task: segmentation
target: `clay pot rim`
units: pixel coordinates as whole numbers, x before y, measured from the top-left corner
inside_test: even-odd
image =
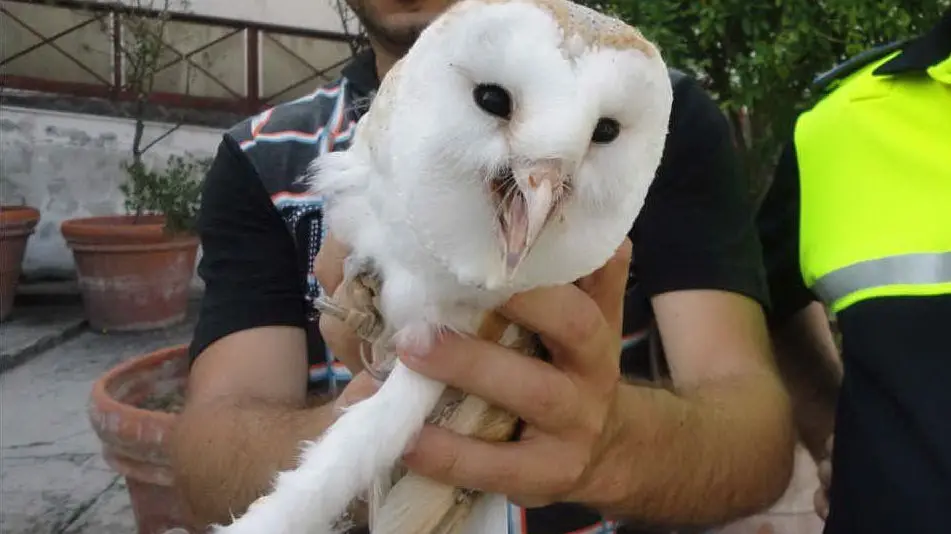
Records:
[[[0,205],[0,225],[35,225],[41,217],[41,215],[38,209],[27,205]]]
[[[142,368],[154,367],[164,361],[180,357],[187,357],[188,344],[181,344],[159,349],[147,354],[132,358],[113,367],[100,376],[93,385],[90,399],[97,412],[104,413],[112,413],[121,412],[138,419],[150,419],[163,424],[171,424],[176,420],[177,414],[155,410],[144,409],[115,399],[108,391],[108,386],[118,378]]]
[[[169,234],[164,231],[165,217],[161,215],[145,215],[137,217],[133,215],[107,215],[67,219],[62,222],[60,227],[61,233],[68,244],[81,243],[81,244],[164,243],[194,244],[199,241],[198,237],[192,233],[176,234]]]

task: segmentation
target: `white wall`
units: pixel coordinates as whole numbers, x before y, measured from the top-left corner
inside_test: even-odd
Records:
[[[123,198],[117,186],[125,179],[119,164],[130,157],[133,131],[133,121],[109,117],[0,106],[0,175],[3,179],[0,201],[4,203],[26,203],[40,210],[42,219],[29,243],[23,265],[26,275],[48,276],[70,275],[74,269],[72,255],[61,235],[59,227],[63,220],[74,217],[124,213]],[[222,131],[217,129],[185,126],[179,129],[152,148],[147,155],[162,162],[171,154],[189,152],[199,157],[214,156]],[[144,138],[146,142],[165,132],[170,125],[154,123],[148,125]]]
[[[174,6],[182,6],[181,0],[171,0],[170,8],[177,11],[187,11],[192,13],[234,20],[244,20],[291,27],[342,33],[341,19],[336,6],[336,0],[186,0],[187,9],[178,8]],[[146,6],[151,2],[156,6],[165,6],[164,0],[119,0],[127,4]],[[104,3],[111,3],[115,0],[97,0]]]

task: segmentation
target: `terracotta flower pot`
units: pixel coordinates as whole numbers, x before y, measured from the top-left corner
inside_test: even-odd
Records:
[[[165,349],[121,363],[101,376],[93,386],[88,412],[91,424],[102,443],[103,456],[108,465],[125,478],[139,534],[165,534],[169,529],[181,528],[192,534],[191,521],[175,487],[166,444],[177,418],[177,406],[183,396],[189,368],[186,345]]]
[[[60,230],[73,252],[87,320],[91,327],[101,330],[127,331],[160,328],[177,323],[185,317],[190,282],[193,276],[198,240],[195,236],[169,236],[164,231],[164,218],[160,216],[142,216],[137,218],[131,215],[82,218],[66,220]]]
[[[6,320],[11,313],[21,271],[23,258],[29,237],[33,232],[40,218],[40,212],[34,208],[26,206],[0,206],[0,321]]]

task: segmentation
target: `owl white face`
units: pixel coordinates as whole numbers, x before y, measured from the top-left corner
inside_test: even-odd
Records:
[[[465,0],[435,22],[422,35],[384,86],[401,105],[392,108],[379,145],[400,190],[415,192],[406,199],[413,226],[462,281],[489,287],[518,286],[529,279],[533,283],[565,283],[586,275],[604,263],[627,234],[641,208],[663,152],[672,98],[668,72],[658,53],[647,54],[637,49],[588,48],[581,36],[565,36],[551,13],[527,0],[485,3]]]

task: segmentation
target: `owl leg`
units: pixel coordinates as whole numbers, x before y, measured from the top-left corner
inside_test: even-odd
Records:
[[[314,306],[322,314],[327,314],[337,318],[364,340],[373,343],[379,338],[384,328],[383,322],[378,311],[378,298],[381,288],[381,284],[378,276],[372,269],[372,263],[356,259],[352,256],[345,260],[344,269],[345,273],[343,281],[344,289],[352,306],[348,307],[342,305],[327,295],[323,295],[315,301]]]

